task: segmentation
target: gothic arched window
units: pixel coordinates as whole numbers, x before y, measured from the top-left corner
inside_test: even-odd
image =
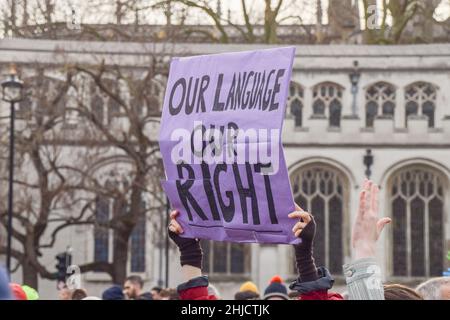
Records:
[[[342,103],[343,87],[335,83],[329,82],[325,82],[317,85],[313,88],[313,115],[316,115],[328,117],[330,127],[340,127],[340,122],[342,110]]]
[[[104,120],[104,101],[100,95],[96,94],[91,98],[91,111],[96,120],[103,124]]]
[[[109,229],[107,226],[110,216],[109,200],[104,197],[98,197],[96,200],[95,214],[94,235],[94,262],[109,262]]]
[[[42,123],[43,119],[51,117],[59,117],[64,118],[65,108],[67,97],[67,89],[64,81],[58,79],[45,76],[42,72],[37,75],[24,80],[24,99],[19,104],[16,113],[16,118],[30,121],[31,120],[38,124]]]
[[[112,169],[104,173],[100,179],[103,181],[104,189],[112,194],[120,194],[126,197],[101,196],[97,197],[95,214],[96,222],[94,226],[94,261],[108,261],[110,249],[109,246],[117,241],[122,241],[114,231],[113,229],[108,228],[108,222],[130,214],[129,209],[130,205],[128,197],[130,187],[129,174],[128,170],[120,170]],[[146,272],[146,232],[147,228],[146,223],[146,208],[145,201],[142,200],[140,206],[141,211],[137,213],[139,217],[137,223],[135,224],[130,236],[129,257],[129,272]]]
[[[366,96],[366,127],[373,127],[374,119],[380,115],[389,116],[393,117],[395,110],[395,98],[396,100],[395,87],[389,83],[383,82],[378,82],[367,88],[365,98]]]
[[[131,257],[130,260],[130,272],[145,272],[146,266],[145,260],[146,246],[146,216],[144,212],[140,217],[133,230],[131,236],[131,242],[130,253]],[[142,201],[141,206],[141,210],[145,210],[145,202]]]
[[[90,86],[91,96],[91,111],[95,118],[102,124],[111,123],[113,119],[122,115],[121,110],[121,106],[115,98],[124,98],[121,95],[119,83],[117,81],[110,79],[104,79],[103,84],[110,94],[102,90],[99,86],[92,82]]]
[[[291,183],[293,190],[294,199],[299,206],[308,211],[313,215],[317,223],[317,229],[314,244],[314,256],[318,264],[327,266],[332,273],[340,274],[342,269],[344,250],[344,218],[346,214],[346,191],[348,188],[347,180],[341,172],[329,166],[321,164],[313,164],[300,168],[291,175]]]
[[[437,92],[437,88],[433,84],[425,82],[417,82],[412,84],[411,84],[405,88],[405,126],[407,126],[408,118],[411,115],[425,115],[428,119],[428,127],[433,128],[435,125],[435,113]]]
[[[287,100],[289,113],[294,117],[295,121],[295,127],[302,127],[303,123],[304,90],[302,86],[294,82],[290,82],[288,102]]]
[[[392,272],[394,276],[423,277],[441,276],[444,266],[443,256],[444,234],[444,185],[442,175],[427,167],[409,167],[396,172],[390,180],[390,201],[393,221],[392,236]]]

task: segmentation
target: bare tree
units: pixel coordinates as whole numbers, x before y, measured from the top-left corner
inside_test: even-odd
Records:
[[[138,76],[131,70],[124,70],[116,66],[108,66],[103,63],[97,66],[77,65],[70,66],[70,73],[88,78],[91,96],[95,90],[105,96],[109,102],[104,111],[109,115],[105,116],[97,109],[93,100],[89,103],[82,99],[78,100],[78,105],[73,110],[79,113],[82,118],[88,119],[94,130],[97,137],[107,145],[117,149],[127,160],[131,165],[131,170],[129,174],[129,185],[122,188],[109,188],[104,186],[92,176],[86,176],[86,181],[92,184],[90,192],[104,188],[103,196],[118,200],[112,217],[104,226],[114,231],[113,263],[101,264],[95,263],[81,267],[81,271],[95,270],[99,267],[110,275],[115,283],[121,283],[126,277],[130,237],[134,228],[150,209],[164,210],[165,198],[161,196],[161,192],[159,179],[163,176],[161,163],[158,159],[159,147],[155,136],[149,136],[149,127],[159,124],[161,101],[163,90],[163,83],[167,69],[166,65],[160,61],[160,57],[154,55],[145,73]],[[142,208],[142,200],[150,194],[153,202],[152,207]],[[123,215],[123,206],[127,207]],[[124,88],[127,94],[120,88]]]
[[[72,225],[86,222],[85,216],[87,212],[89,202],[82,198],[73,198],[73,191],[80,188],[79,175],[65,168],[61,145],[57,142],[63,138],[64,132],[60,130],[63,119],[63,107],[70,76],[66,79],[61,81],[51,81],[43,75],[42,69],[37,66],[37,75],[26,79],[28,95],[20,106],[17,112],[16,151],[16,177],[14,181],[15,191],[15,200],[13,208],[13,227],[12,234],[14,241],[14,249],[11,254],[22,268],[23,282],[37,288],[38,275],[45,278],[52,279],[56,276],[53,270],[49,270],[39,261],[43,251],[49,245],[42,243],[44,235],[49,229],[51,224],[63,221]],[[8,178],[7,173],[6,159],[2,158],[1,182],[5,185]],[[6,209],[6,203],[1,203],[0,208],[0,223],[6,225],[7,214]],[[3,150],[2,154],[6,155],[7,142],[3,140],[0,146]],[[80,212],[74,212],[75,207],[82,207]],[[0,253],[5,253],[5,247],[1,246]],[[2,137],[8,137],[5,131]]]
[[[246,0],[241,0],[241,12],[243,24],[233,23],[230,17],[223,17],[221,10],[217,10],[217,1],[203,0],[199,1],[183,0],[166,0],[158,3],[154,6],[160,6],[168,3],[168,2],[181,4],[189,8],[194,8],[199,10],[211,19],[219,35],[218,37],[209,31],[194,29],[191,31],[202,33],[211,40],[217,42],[226,43],[230,43],[230,36],[226,26],[229,25],[233,27],[242,35],[246,42],[250,43],[254,43],[257,39],[254,32],[254,25],[258,23],[252,13],[254,11],[249,8]],[[264,4],[263,19],[262,23],[264,32],[261,42],[272,44],[277,43],[277,29],[280,10],[283,4],[283,0],[279,0],[273,5],[271,0],[264,0]]]
[[[147,69],[137,74],[134,69],[125,70],[116,66],[108,66],[103,63],[96,65],[68,65],[62,69],[65,79],[56,81],[44,76],[43,68],[37,64],[30,69],[37,70],[36,76],[26,78],[28,86],[28,95],[18,109],[18,128],[16,135],[17,164],[16,169],[14,210],[13,215],[14,261],[21,267],[24,283],[38,287],[38,276],[49,279],[55,279],[57,273],[40,262],[45,250],[53,248],[60,239],[63,230],[79,225],[95,226],[113,231],[114,236],[112,261],[88,261],[80,266],[81,272],[97,271],[109,274],[113,282],[119,283],[125,280],[130,249],[130,238],[135,227],[152,212],[164,211],[165,199],[160,188],[160,179],[163,175],[157,140],[151,127],[159,124],[161,101],[167,66],[154,54]],[[111,155],[118,155],[126,164],[126,182],[119,184],[106,184],[90,170],[95,165],[111,159]],[[97,219],[96,209],[99,199],[106,199],[113,202],[113,212],[107,221]],[[7,166],[5,157],[1,163],[1,181],[6,185],[7,177]],[[3,202],[0,206],[0,223],[6,226],[7,218],[6,206]],[[103,96],[108,103],[99,105],[93,97],[95,92]],[[2,128],[5,132],[0,148],[7,149],[6,128]],[[70,116],[76,113],[77,125],[71,124]],[[0,245],[0,253],[5,254],[6,248]],[[144,199],[149,200],[147,206],[142,206]]]

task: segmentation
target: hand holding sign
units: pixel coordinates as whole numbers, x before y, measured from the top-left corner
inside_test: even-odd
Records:
[[[203,274],[201,273],[202,263],[203,253],[201,249],[199,240],[197,239],[183,238],[178,235],[183,234],[183,229],[177,221],[176,219],[179,214],[179,212],[175,210],[170,213],[170,222],[168,228],[169,232],[169,236],[179,249],[180,253],[180,263],[182,267],[182,276],[184,281],[188,281],[194,278],[199,277]]]
[[[299,275],[299,282],[306,282],[313,281],[318,278],[317,269],[314,262],[313,253],[313,243],[316,231],[316,224],[312,215],[305,211],[296,204],[295,205],[296,210],[288,215],[290,219],[300,219],[294,226],[292,230],[296,237],[299,237],[302,241],[300,244],[294,245],[296,259],[296,263]]]

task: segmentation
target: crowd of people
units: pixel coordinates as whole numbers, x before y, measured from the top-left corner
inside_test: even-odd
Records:
[[[343,270],[347,285],[347,289],[344,295],[331,291],[335,281],[325,266],[316,267],[313,255],[313,247],[316,230],[316,224],[313,214],[305,211],[297,205],[294,212],[290,213],[288,217],[297,220],[291,232],[302,240],[300,244],[294,245],[298,279],[288,286],[292,290],[289,294],[287,288],[277,276],[266,289],[262,298],[254,284],[247,282],[235,296],[236,299],[249,299],[284,300],[292,299],[309,300],[450,300],[450,277],[433,278],[413,288],[400,284],[383,284],[381,273],[376,257],[377,242],[384,227],[390,223],[392,219],[385,217],[379,217],[378,195],[379,189],[377,185],[369,180],[365,180],[360,194],[358,211],[352,230],[352,262],[343,266]],[[220,298],[208,291],[209,282],[207,276],[202,275],[202,252],[199,239],[190,239],[179,237],[183,232],[181,225],[177,222],[178,212],[174,210],[171,214],[171,221],[169,225],[169,235],[179,248],[182,273],[185,282],[179,285],[177,289],[181,299],[214,300]]]
[[[297,280],[287,286],[279,276],[273,277],[263,292],[251,281],[244,282],[234,296],[235,300],[370,300],[450,300],[450,277],[441,277],[430,279],[414,288],[399,284],[383,284],[380,268],[376,259],[377,242],[384,227],[390,223],[392,219],[385,217],[379,217],[378,202],[379,187],[371,181],[366,180],[360,193],[358,212],[352,230],[352,262],[343,266],[343,271],[348,289],[343,295],[332,291],[334,280],[325,266],[316,266],[313,256],[313,247],[316,230],[316,223],[313,214],[305,211],[296,204],[295,211],[287,216],[295,221],[292,231],[302,241],[294,246],[296,263],[298,274]],[[144,291],[144,283],[141,277],[134,275],[127,277],[123,285],[114,285],[104,291],[100,297],[90,295],[85,289],[76,289],[62,288],[59,292],[59,299],[64,300],[216,300],[222,298],[216,288],[210,284],[207,276],[202,274],[202,266],[203,254],[199,240],[180,237],[183,232],[181,225],[177,222],[178,210],[170,213],[169,236],[178,247],[180,252],[181,273],[184,281],[176,289],[170,288],[153,287],[149,292]],[[39,299],[39,293],[29,286],[9,283],[7,274],[0,267],[0,299],[33,300]]]

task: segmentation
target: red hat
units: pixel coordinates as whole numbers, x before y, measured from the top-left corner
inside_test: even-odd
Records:
[[[11,292],[12,292],[15,299],[16,300],[27,300],[27,297],[25,292],[22,287],[19,284],[13,283],[8,284],[10,285]]]

